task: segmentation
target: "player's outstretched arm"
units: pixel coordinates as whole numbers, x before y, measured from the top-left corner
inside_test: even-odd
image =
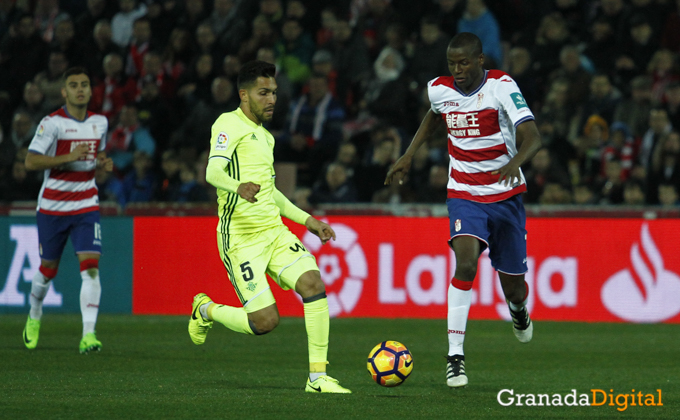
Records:
[[[441,122],[441,118],[431,110],[428,110],[419,127],[411,143],[402,157],[400,157],[390,169],[384,182],[385,185],[390,185],[395,177],[398,179],[400,184],[402,184],[411,167],[412,158],[420,146],[430,137]]]
[[[206,171],[206,181],[210,184],[219,189],[238,194],[242,198],[249,202],[253,203],[257,202],[255,195],[260,191],[260,185],[250,182],[241,182],[229,176],[225,170],[228,159],[217,156],[209,159]]]
[[[282,193],[275,187],[274,189],[273,196],[276,206],[279,208],[281,216],[285,217],[301,225],[305,225],[307,220],[310,216],[308,213],[298,207],[294,204]]]
[[[319,237],[323,245],[331,239],[336,240],[336,235],[334,231],[330,225],[317,219],[310,215],[306,220],[305,225],[309,231]]]
[[[533,157],[541,147],[541,138],[537,127],[534,120],[529,120],[518,125],[516,131],[516,136],[519,147],[518,153],[504,166],[497,170],[490,173],[493,175],[499,174],[498,183],[502,183],[505,185],[512,185],[521,180],[520,171],[519,167],[533,158]]]
[[[27,170],[42,170],[54,168],[86,157],[89,153],[89,146],[83,143],[77,146],[69,153],[64,155],[52,156],[43,155],[28,151],[25,161],[25,166]]]

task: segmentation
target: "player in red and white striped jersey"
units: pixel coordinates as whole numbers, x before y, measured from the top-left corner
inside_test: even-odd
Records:
[[[101,349],[101,342],[96,338],[95,327],[101,292],[98,264],[101,253],[101,227],[99,221],[98,191],[94,179],[95,170],[99,165],[109,171],[113,170],[113,163],[104,152],[108,123],[106,117],[86,111],[91,97],[90,80],[84,68],[70,68],[64,73],[62,92],[66,105],[42,120],[30,145],[25,164],[28,170],[45,170],[44,181],[38,198],[37,217],[41,262],[40,268],[33,278],[30,299],[31,309],[23,335],[24,343],[30,350],[37,346],[43,302],[51,280],[55,277],[66,241],[70,237],[80,263],[82,283],[80,298],[83,321],[83,337],[80,343],[80,353]]]
[[[445,124],[448,132],[449,174],[447,203],[449,211],[451,238],[448,242],[456,255],[456,269],[448,293],[448,329],[449,345],[447,373],[447,385],[451,387],[465,386],[468,382],[465,370],[463,344],[472,294],[472,284],[476,275],[479,255],[488,247],[491,263],[498,272],[514,325],[513,330],[520,342],[530,342],[534,328],[526,306],[529,291],[523,277],[527,270],[525,216],[520,194],[526,190],[526,184],[520,166],[531,159],[540,148],[540,137],[533,115],[514,80],[501,70],[483,70],[484,56],[480,39],[472,33],[460,33],[451,40],[446,52],[449,69],[451,76],[439,77],[429,82],[428,91],[431,107],[422,122],[409,148],[388,173],[385,183],[390,184],[397,174],[402,178],[408,173],[414,153],[440,124]]]

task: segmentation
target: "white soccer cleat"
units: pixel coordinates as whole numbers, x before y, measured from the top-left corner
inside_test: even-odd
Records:
[[[447,356],[447,385],[452,388],[456,388],[466,386],[468,383],[468,379],[465,373],[465,363],[463,355],[455,355],[453,356]]]
[[[531,341],[533,334],[533,323],[530,318],[530,317],[527,309],[525,305],[520,311],[514,311],[510,308],[510,312],[513,322],[513,331],[517,339],[522,343],[527,343]]]

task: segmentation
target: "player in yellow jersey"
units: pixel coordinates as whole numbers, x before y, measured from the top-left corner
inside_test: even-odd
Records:
[[[316,219],[294,205],[275,187],[273,163],[274,137],[261,125],[271,120],[277,96],[274,65],[260,61],[252,61],[243,65],[238,76],[238,88],[241,102],[238,110],[220,115],[212,127],[209,161],[205,179],[217,188],[219,215],[217,238],[219,252],[234,288],[243,306],[235,307],[214,303],[204,292],[194,296],[193,309],[188,328],[191,340],[198,345],[203,343],[214,320],[237,332],[256,335],[268,333],[278,325],[279,315],[275,300],[266,278],[267,273],[284,290],[293,289],[302,297],[309,352],[310,371],[305,390],[309,392],[330,393],[352,393],[326,374],[329,327],[329,313],[324,284],[314,257],[282,222],[281,215],[304,225],[324,243],[335,238],[335,233],[329,225]]]

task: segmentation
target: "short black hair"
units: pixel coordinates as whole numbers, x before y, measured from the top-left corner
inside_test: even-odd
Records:
[[[477,56],[483,53],[482,43],[480,39],[475,34],[467,32],[461,32],[454,36],[450,42],[447,48],[471,48],[471,54]]]
[[[72,67],[68,69],[63,73],[62,78],[62,83],[65,84],[69,76],[76,75],[85,74],[89,79],[90,77],[89,73],[86,68],[81,66],[76,66],[78,67]]]
[[[260,77],[275,77],[276,67],[272,64],[258,60],[254,60],[243,64],[238,74],[237,83],[237,90],[245,89],[249,86],[255,83],[256,80]]]

